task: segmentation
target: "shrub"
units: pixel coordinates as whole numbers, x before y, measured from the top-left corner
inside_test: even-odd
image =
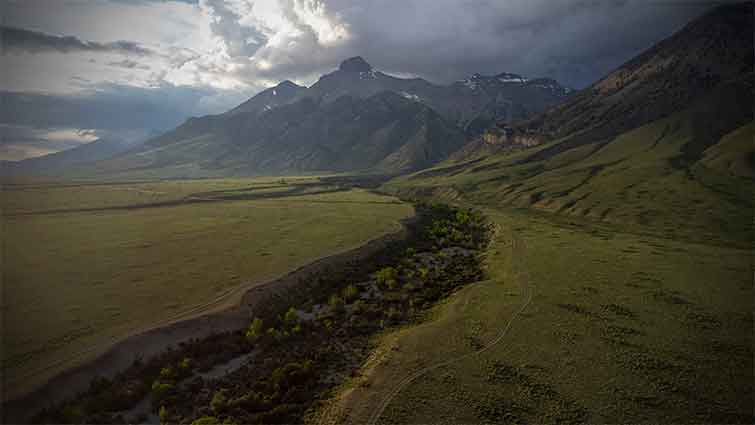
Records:
[[[246,338],[251,341],[255,341],[262,335],[263,325],[263,321],[259,318],[255,318],[251,323],[245,334]]]
[[[353,312],[358,315],[364,312],[366,308],[366,303],[362,300],[357,300],[353,305]]]
[[[292,362],[285,365],[286,366],[276,368],[273,372],[271,378],[272,385],[277,389],[285,389],[306,383],[313,375],[311,360],[306,360],[305,362],[301,363]]]
[[[186,356],[179,364],[179,369],[181,369],[183,371],[188,371],[191,367],[191,359],[187,357]]]
[[[215,417],[209,416],[205,416],[195,420],[190,424],[193,425],[221,425],[221,422]]]
[[[395,280],[397,276],[396,270],[392,267],[385,267],[377,272],[376,277],[378,285],[385,285],[390,287],[392,281],[395,286]]]
[[[175,379],[176,375],[175,371],[172,367],[168,366],[161,368],[160,375],[160,379],[165,380],[171,380]]]
[[[420,279],[424,281],[429,277],[429,273],[430,273],[429,269],[424,267],[421,267],[418,271]]]
[[[335,294],[333,294],[329,299],[328,304],[333,310],[334,311],[338,312],[342,311],[344,306],[344,302],[342,298]]]
[[[298,322],[298,316],[296,312],[296,310],[292,305],[287,311],[284,316],[283,320],[288,323],[293,323]]]
[[[348,302],[350,302],[356,299],[359,293],[359,292],[356,286],[352,285],[348,285],[343,291],[343,298]]]
[[[220,390],[215,392],[211,401],[210,406],[213,412],[217,414],[222,412],[227,406],[228,400],[225,394],[225,390]]]
[[[167,424],[168,422],[168,415],[166,407],[162,405],[159,410],[159,414],[158,412],[160,423],[163,424]]]
[[[333,328],[333,324],[332,320],[328,319],[323,320],[323,324],[328,331],[331,331]]]
[[[282,332],[273,327],[269,327],[266,333],[268,336],[276,340],[276,341],[281,340],[284,336]]]
[[[155,380],[151,388],[152,390],[152,395],[155,402],[159,402],[165,399],[169,394],[173,390],[174,386],[172,383],[164,382],[159,381],[161,380]]]

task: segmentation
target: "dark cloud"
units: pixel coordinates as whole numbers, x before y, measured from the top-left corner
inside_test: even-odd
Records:
[[[33,53],[56,52],[64,53],[77,52],[110,52],[133,55],[144,56],[153,54],[153,51],[134,42],[122,40],[106,43],[87,41],[74,36],[66,36],[54,35],[32,30],[5,26],[0,26],[0,37],[4,51],[20,51]]]
[[[388,72],[417,75],[438,83],[447,83],[477,72],[491,74],[507,71],[534,77],[552,77],[571,87],[581,88],[595,81],[613,69],[672,33],[718,3],[683,0],[627,0],[619,1],[569,0],[406,0],[326,0],[307,2],[276,0],[286,20],[299,31],[299,35],[281,44],[260,48],[256,42],[249,44],[248,39],[260,40],[249,16],[242,16],[225,7],[227,3],[252,5],[252,0],[205,0],[214,12],[213,33],[224,40],[231,55],[271,65],[249,71],[245,68],[238,78],[252,81],[256,78],[276,80],[308,78],[336,68],[341,59],[352,56],[363,56],[377,68]],[[309,4],[309,12],[324,12],[325,17],[348,29],[348,36],[336,43],[322,43],[317,25],[300,13]]]
[[[134,69],[149,70],[150,66],[144,64],[140,64],[139,62],[128,59],[123,60],[119,61],[108,62],[107,65],[121,68],[130,69]]]
[[[147,88],[110,84],[100,84],[82,94],[52,94],[5,92],[0,92],[3,102],[0,117],[0,124],[10,124],[35,128],[64,128],[98,129],[116,133],[142,130],[151,132],[167,130],[181,123],[188,117],[222,112],[240,103],[252,94],[248,92],[234,91],[224,92],[204,87],[175,86],[166,83],[159,87]]]
[[[355,39],[348,47],[350,53],[363,55],[377,67],[392,71],[413,73],[440,82],[448,82],[476,72],[492,74],[507,71],[532,76],[549,76],[575,87],[586,86],[656,42],[668,36],[714,4],[682,1],[558,1],[546,0],[506,1],[413,0],[402,3],[401,7],[391,7],[389,0],[349,1],[333,0],[332,7],[349,25]]]

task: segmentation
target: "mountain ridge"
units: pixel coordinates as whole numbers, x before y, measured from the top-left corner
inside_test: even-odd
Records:
[[[113,157],[76,168],[79,175],[189,177],[320,172],[374,172],[390,174],[406,173],[430,166],[445,159],[464,144],[467,138],[502,118],[514,120],[526,117],[565,98],[569,92],[552,79],[550,85],[538,84],[542,79],[528,80],[519,76],[519,82],[506,80],[502,77],[477,75],[478,86],[473,88],[455,83],[445,86],[433,84],[420,78],[401,79],[376,70],[363,58],[358,56],[344,60],[334,71],[324,74],[308,88],[287,80],[266,89],[224,113],[190,118],[175,128]],[[502,73],[498,76],[510,76],[515,74]]]

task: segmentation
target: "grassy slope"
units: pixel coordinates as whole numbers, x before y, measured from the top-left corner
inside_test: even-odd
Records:
[[[696,115],[688,111],[679,113],[623,134],[606,145],[582,145],[541,161],[525,162],[534,150],[493,156],[464,166],[448,165],[406,177],[390,184],[389,189],[407,192],[429,192],[440,188],[463,193],[468,199],[488,205],[526,207],[573,216],[612,222],[632,231],[651,231],[673,238],[684,237],[707,242],[750,244],[753,201],[753,172],[752,147],[745,144],[754,137],[751,123],[734,130],[704,152],[702,160],[689,167],[679,164],[684,144],[701,137]],[[556,141],[535,150],[556,145]]]
[[[751,251],[615,232],[616,228],[584,221],[554,220],[552,216],[519,211],[487,210],[488,214],[502,228],[490,249],[487,261],[490,279],[464,289],[437,309],[434,321],[382,338],[382,357],[365,377],[359,378],[341,402],[349,411],[349,423],[365,423],[379,402],[404,377],[417,370],[471,352],[494,340],[526,299],[526,287],[533,291],[532,301],[515,320],[504,338],[485,352],[432,371],[412,382],[392,400],[381,418],[381,423],[464,423],[509,422],[552,423],[557,421],[686,423],[751,421],[753,389]]]
[[[390,182],[385,188],[408,196],[430,196],[483,207],[503,229],[488,253],[490,280],[469,287],[438,308],[433,321],[383,338],[374,362],[340,399],[352,423],[364,423],[401,379],[419,369],[467,353],[492,340],[527,298],[521,284],[530,283],[535,296],[500,343],[481,354],[427,373],[397,393],[380,420],[391,423],[434,423],[441,419],[448,423],[513,422],[601,422],[712,423],[752,422],[753,383],[752,254],[753,199],[752,122],[730,128],[711,140],[711,113],[727,115],[723,102],[702,104],[622,134],[606,144],[580,145],[536,161],[527,161],[535,153],[560,144],[560,140],[527,151],[496,155],[463,163],[450,163]],[[719,141],[701,152],[698,162],[684,147],[704,145]]]
[[[713,170],[721,174],[727,174],[731,176],[755,178],[755,143],[753,143],[753,136],[755,133],[755,124],[751,123],[731,133],[721,139],[720,143],[711,147],[705,151],[704,157],[699,165]]]
[[[358,191],[265,200],[210,203],[120,211],[101,211],[9,217],[4,217],[4,337],[3,366],[9,382],[46,364],[66,357],[91,345],[165,319],[226,293],[241,284],[266,281],[319,257],[347,249],[398,228],[397,220],[410,214],[411,207],[388,198]],[[103,206],[135,201],[133,191],[114,191],[111,186],[33,188],[12,202],[16,209],[56,208],[49,203],[56,199],[68,202],[74,194],[86,204]],[[233,186],[222,182],[157,182],[148,186],[150,190],[182,195],[186,185],[196,191]]]

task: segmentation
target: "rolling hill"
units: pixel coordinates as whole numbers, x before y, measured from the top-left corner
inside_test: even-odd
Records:
[[[532,208],[571,216],[616,222],[630,229],[654,228],[669,236],[713,240],[727,239],[751,244],[755,150],[753,146],[753,5],[747,3],[718,7],[564,102],[528,121],[497,130],[493,136],[471,142],[443,165],[395,180],[387,186],[392,190],[415,194],[438,193],[450,197],[461,197],[482,203]]]

